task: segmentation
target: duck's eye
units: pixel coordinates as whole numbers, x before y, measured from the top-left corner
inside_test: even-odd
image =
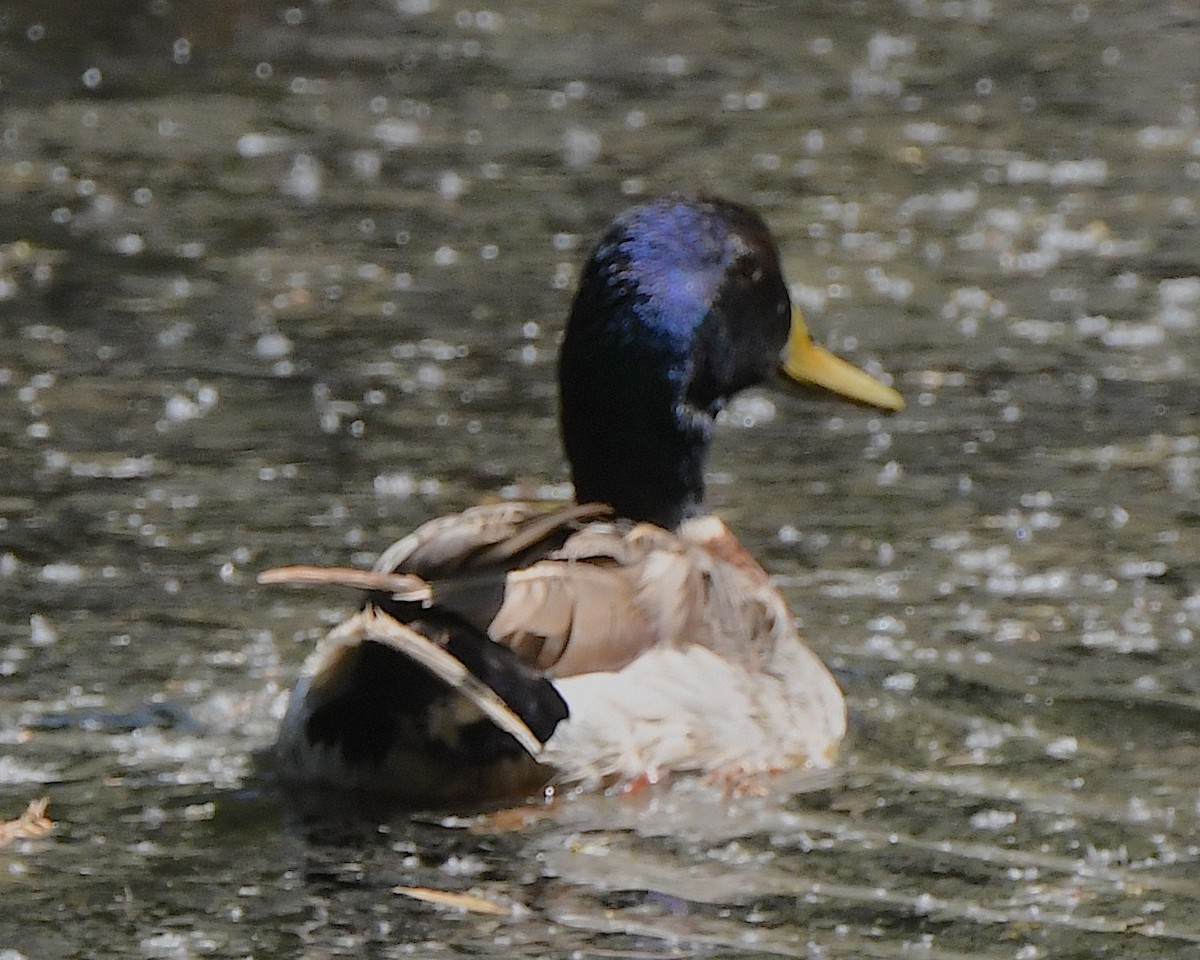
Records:
[[[764,271],[763,264],[758,255],[752,252],[747,252],[741,256],[732,264],[730,272],[732,278],[737,282],[745,284],[756,284],[762,281]]]

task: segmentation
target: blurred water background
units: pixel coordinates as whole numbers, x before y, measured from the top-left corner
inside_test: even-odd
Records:
[[[989,0],[878,2],[555,2],[123,0],[76,4],[5,0],[0,18],[0,820],[48,794],[54,834],[0,847],[0,957],[23,958],[368,956],[949,958],[1200,957],[1200,671],[1200,344],[1200,98],[1200,4]],[[258,569],[296,562],[362,563],[420,521],[498,494],[567,495],[555,424],[554,352],[580,259],[611,214],[640,197],[677,190],[721,194],[759,207],[777,234],[793,289],[819,339],[895,381],[910,407],[892,419],[770,390],[739,400],[723,419],[710,481],[711,503],[779,579],[806,634],[848,692],[852,731],[831,774],[778,778],[764,797],[734,797],[686,780],[632,798],[578,797],[515,831],[468,816],[315,817],[294,809],[264,763],[286,692],[314,640],[355,598],[255,587]],[[398,886],[468,893],[496,906],[495,915],[413,901]]]

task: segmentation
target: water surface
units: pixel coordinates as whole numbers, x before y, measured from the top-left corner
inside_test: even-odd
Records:
[[[25,957],[517,956],[521,957],[1199,957],[1200,683],[1195,647],[1200,621],[1200,410],[1197,63],[1200,6],[1099,3],[525,3],[478,9],[428,1],[224,3],[0,4],[0,437],[0,819],[49,794],[56,833],[1,849],[0,954]],[[892,419],[766,389],[737,402],[723,419],[710,478],[711,503],[778,578],[815,649],[832,665],[849,697],[852,730],[834,772],[779,778],[763,797],[735,797],[687,780],[634,798],[577,797],[514,831],[468,816],[314,817],[290,804],[263,763],[288,689],[316,637],[353,606],[353,597],[257,588],[256,571],[282,563],[363,563],[415,523],[494,495],[567,495],[555,428],[554,350],[580,259],[611,214],[634,199],[672,190],[714,192],[757,205],[777,233],[794,294],[821,340],[894,380],[910,407]],[[400,885],[470,893],[508,910],[493,916],[431,906],[392,891]]]

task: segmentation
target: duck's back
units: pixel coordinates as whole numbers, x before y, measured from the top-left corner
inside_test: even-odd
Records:
[[[375,789],[425,802],[527,789],[550,778],[591,784],[685,769],[740,775],[804,763],[824,765],[845,729],[842,695],[827,670],[798,638],[785,604],[763,571],[720,521],[712,517],[690,519],[674,534],[653,525],[601,521],[605,508],[583,505],[548,513],[538,505],[504,502],[431,521],[384,552],[374,572],[415,574],[430,586],[427,599],[396,599],[385,590],[370,592],[362,610],[327,636],[292,699],[279,744],[286,774],[299,779]]]
[[[709,516],[686,520],[674,535],[649,524],[632,528],[622,540],[636,559],[625,569],[636,585],[636,602],[654,637],[641,654],[617,672],[580,672],[564,677],[556,686],[571,707],[571,716],[545,745],[542,756],[568,781],[592,784],[688,770],[722,775],[735,780],[796,765],[827,766],[846,729],[843,695],[826,667],[798,636],[786,604],[763,570],[717,517]]]

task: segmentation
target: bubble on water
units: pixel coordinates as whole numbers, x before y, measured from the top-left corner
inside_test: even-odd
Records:
[[[324,176],[322,165],[313,155],[301,153],[295,157],[288,175],[280,185],[282,192],[308,203],[315,202],[321,194]]]
[[[82,461],[70,462],[70,472],[72,476],[79,477],[119,479],[145,478],[151,476],[155,468],[155,459],[150,455],[126,457],[114,463]]]
[[[1048,742],[1045,747],[1045,754],[1053,759],[1060,760],[1067,760],[1072,759],[1077,755],[1079,746],[1077,738],[1069,735],[1064,735]]]
[[[1165,342],[1166,336],[1164,329],[1159,324],[1127,322],[1125,323],[1112,323],[1100,336],[1101,342],[1108,346],[1134,350],[1160,345]]]
[[[893,460],[886,463],[876,476],[876,483],[880,486],[886,487],[894,485],[902,479],[904,471],[902,466],[898,462]]]
[[[594,131],[579,127],[572,127],[563,134],[562,141],[562,153],[564,165],[572,169],[582,169],[594,163],[601,156],[601,140],[599,134]]]
[[[289,84],[289,91],[293,94],[300,96],[325,95],[329,89],[329,82],[323,79],[301,76],[294,76]],[[328,119],[331,113],[327,104],[319,104],[313,111],[319,119]]]
[[[910,36],[899,36],[878,32],[869,39],[867,45],[867,57],[870,68],[877,71],[885,68],[891,60],[896,59],[910,57],[916,52],[916,40]]]
[[[164,402],[164,419],[158,423],[160,429],[170,424],[184,422],[201,418],[208,414],[219,402],[219,394],[216,388],[189,381],[186,387],[187,393],[176,393],[167,397]]]
[[[1152,655],[1158,652],[1160,645],[1157,637],[1148,633],[1132,633],[1109,627],[1083,630],[1080,635],[1080,643],[1084,648],[1103,650],[1125,655]]]
[[[46,765],[39,766],[23,763],[12,756],[2,755],[0,759],[0,782],[7,785],[26,784],[42,784],[56,782],[61,778],[56,768]]]
[[[1181,147],[1186,144],[1189,134],[1180,128],[1157,126],[1152,125],[1141,129],[1138,133],[1138,145],[1148,150],[1155,150]]]
[[[454,171],[444,171],[438,179],[438,192],[441,198],[447,200],[456,200],[464,191],[466,184],[462,177]]]
[[[145,242],[143,237],[137,234],[130,233],[120,236],[116,241],[114,245],[116,252],[125,256],[135,256],[143,252],[145,248]]]
[[[393,148],[413,146],[421,142],[422,136],[421,126],[412,121],[393,118],[389,118],[375,125],[373,129],[373,136],[387,146]]]
[[[392,497],[400,499],[406,499],[412,496],[416,489],[416,483],[414,478],[410,473],[402,472],[391,474],[381,474],[376,476],[373,481],[373,488],[376,495],[383,497]]]
[[[84,578],[84,571],[80,565],[66,562],[44,564],[39,573],[39,578],[44,582],[59,585],[73,585],[82,582]]]
[[[96,89],[102,84],[102,71],[97,67],[94,66],[89,68],[82,74],[81,79],[85,87],[89,89]]]
[[[180,934],[171,932],[163,932],[146,937],[139,941],[139,947],[144,955],[150,958],[161,958],[161,960],[184,960],[190,955],[187,938]]]
[[[58,633],[50,621],[41,614],[32,614],[29,621],[30,631],[30,645],[37,647],[43,647],[52,645],[58,641]]]
[[[171,348],[179,346],[194,333],[194,326],[190,321],[175,320],[157,334],[158,343],[164,347]]]
[[[915,690],[918,683],[916,675],[910,672],[900,672],[888,676],[883,679],[882,685],[885,690],[895,693],[910,693]]]
[[[683,76],[689,68],[688,58],[681,54],[671,54],[671,55],[653,58],[651,62],[652,68],[672,76]]]
[[[474,26],[481,31],[491,33],[498,33],[504,27],[504,17],[499,13],[493,10],[485,10],[476,11],[474,18]]]
[[[1159,282],[1158,291],[1161,308],[1159,319],[1164,326],[1171,329],[1188,330],[1195,328],[1200,317],[1200,277],[1165,278]]]
[[[964,739],[964,747],[973,752],[989,752],[994,751],[1003,745],[1007,739],[1006,735],[998,728],[990,727],[980,727],[969,732]]]
[[[164,406],[165,417],[168,421],[179,422],[197,418],[200,414],[198,405],[189,397],[180,394],[176,394],[168,398]]]
[[[732,399],[718,417],[719,422],[726,423],[746,428],[751,428],[763,423],[769,423],[776,418],[776,405],[769,397],[751,394],[741,394]]]
[[[448,875],[458,877],[479,875],[490,868],[489,864],[481,858],[471,854],[452,855],[441,865],[440,870]]]
[[[1118,564],[1116,574],[1119,578],[1127,580],[1162,577],[1168,570],[1167,564],[1160,560],[1129,560]]]
[[[915,288],[914,282],[905,278],[888,275],[881,267],[874,266],[867,269],[864,274],[873,292],[878,296],[900,303],[907,302],[913,295]]]
[[[924,144],[933,144],[941,141],[946,138],[948,131],[944,125],[933,121],[911,122],[905,124],[903,128],[903,134],[905,138],[914,142]]]
[[[445,374],[441,367],[432,363],[424,363],[419,366],[417,370],[417,381],[424,387],[433,389],[440,388],[445,383]]]
[[[260,335],[255,345],[255,353],[258,358],[269,361],[279,360],[290,354],[293,348],[291,340],[283,334],[277,331],[269,331]]]
[[[286,152],[291,143],[290,139],[282,136],[256,133],[246,133],[238,138],[235,149],[238,155],[244,158],[252,158],[280,154]]]
[[[351,156],[351,167],[355,175],[361,179],[369,181],[377,179],[380,175],[382,168],[382,159],[378,151],[372,150],[357,150]]]
[[[1005,811],[993,809],[988,809],[977,812],[971,816],[969,821],[971,826],[976,829],[994,832],[1008,828],[1015,824],[1018,818],[1014,811]]]

